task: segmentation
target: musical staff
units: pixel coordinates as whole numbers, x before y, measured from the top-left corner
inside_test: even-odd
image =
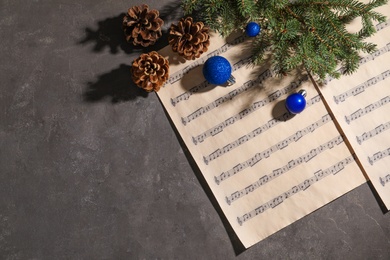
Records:
[[[289,190],[277,196],[253,210],[241,216],[237,217],[238,224],[241,226],[246,222],[251,219],[263,213],[267,210],[275,208],[286,200],[299,192],[304,191],[317,182],[328,176],[336,174],[345,168],[349,164],[355,161],[353,156],[349,156],[330,167],[325,170],[319,170],[313,174],[313,176],[307,179],[295,186],[294,186]]]
[[[307,74],[296,82],[293,82],[286,87],[282,89],[278,90],[271,94],[267,98],[255,102],[250,106],[237,114],[232,116],[224,121],[195,137],[192,137],[193,142],[196,146],[199,143],[203,142],[206,138],[214,136],[220,133],[227,127],[256,111],[262,107],[276,100],[285,94],[289,93],[293,90],[297,88],[304,82],[308,80]]]
[[[192,95],[207,87],[211,85],[205,79],[203,82],[193,87],[187,91],[174,98],[171,98],[171,102],[172,106],[176,106],[176,104],[180,103],[180,102],[188,100]],[[232,72],[236,71],[238,69],[247,64],[250,64],[252,60],[252,55],[248,57],[239,61],[232,66]]]
[[[225,52],[234,46],[238,44],[243,42],[247,37],[246,35],[241,35],[236,38],[231,42],[225,44],[221,47],[212,52],[211,52],[206,56],[198,59],[187,66],[185,68],[174,73],[169,77],[167,83],[162,86],[165,87],[168,83],[172,84],[182,79],[183,76],[196,67],[201,65],[205,63],[208,58],[219,55]]]
[[[384,186],[389,182],[390,182],[390,174],[387,175],[383,177],[379,177],[379,180],[383,187]]]
[[[185,117],[182,117],[182,121],[183,125],[185,125],[190,122],[202,115],[206,113],[228,101],[231,100],[240,94],[256,86],[258,86],[262,84],[262,82],[268,78],[272,77],[272,72],[268,69],[261,73],[258,78],[254,80],[250,80],[246,82],[241,86],[231,91],[227,94],[221,97],[220,97],[211,103],[196,110],[196,111]]]
[[[360,136],[356,136],[357,141],[359,144],[360,145],[365,141],[369,140],[369,139],[378,135],[389,129],[390,129],[390,121],[383,124],[381,124],[370,131],[369,132],[365,132],[361,135]]]
[[[368,162],[369,160],[370,165],[372,165],[378,161],[390,155],[390,148],[388,148],[382,151],[380,151],[376,153],[371,156],[368,157]]]
[[[369,105],[364,108],[361,108],[356,111],[350,115],[344,117],[347,124],[349,124],[353,121],[385,105],[389,103],[390,101],[390,96],[386,96],[378,101]]]
[[[375,26],[377,32],[378,32],[386,28],[390,25],[390,19],[387,20],[387,21],[380,23]]]
[[[375,26],[379,33],[370,39],[377,47],[373,53],[366,54],[359,59],[359,67],[353,76],[344,77],[340,81],[327,77],[327,87],[320,90],[340,125],[350,143],[351,148],[360,160],[361,165],[388,209],[390,208],[390,189],[382,189],[386,182],[386,177],[383,171],[390,167],[387,166],[390,159],[389,137],[390,121],[389,113],[390,94],[388,86],[390,82],[390,21],[389,16],[386,21]],[[390,4],[388,4],[385,13],[390,14]]]
[[[246,248],[263,239],[366,182],[366,177],[359,172],[364,169],[388,208],[390,173],[386,168],[390,158],[390,147],[387,142],[390,126],[389,109],[390,93],[386,87],[390,81],[390,33],[389,20],[375,26],[380,33],[371,39],[378,47],[375,52],[363,54],[358,61],[360,66],[356,74],[338,80],[328,77],[325,81],[326,87],[314,87],[308,77],[297,71],[276,79],[272,64],[267,63],[262,66],[248,66],[253,58],[248,42],[231,46],[216,34],[210,36],[214,40],[210,49],[201,58],[184,63],[174,62],[170,65],[171,76],[166,87],[160,90],[157,94],[191,155],[233,229]],[[202,65],[210,57],[221,54],[231,62],[236,84],[226,87],[210,85],[201,75]],[[291,119],[294,115],[283,108],[284,98],[302,88],[307,91],[305,112]],[[359,32],[360,23],[352,23],[351,30]],[[339,74],[345,74],[345,67],[338,67]],[[384,12],[390,13],[389,3]],[[166,57],[172,53],[168,47]],[[359,158],[360,166],[354,161]]]
[[[207,164],[217,158],[218,158],[243,144],[252,139],[269,130],[283,121],[287,120],[293,116],[290,112],[286,112],[281,115],[268,121],[268,122],[244,135],[238,139],[226,145],[223,148],[219,148],[207,156],[204,156],[204,162]],[[320,101],[320,96],[317,95],[308,101],[306,107],[307,108],[316,103]]]
[[[335,104],[339,104],[340,102],[344,102],[347,98],[358,95],[365,91],[368,88],[375,85],[379,82],[383,81],[384,80],[388,77],[390,76],[390,70],[387,70],[383,72],[372,78],[353,88],[343,93],[336,96],[333,96]]]
[[[259,188],[267,183],[272,180],[280,176],[301,164],[305,163],[309,161],[316,156],[320,154],[326,150],[329,150],[340,144],[344,142],[342,136],[338,136],[327,142],[311,150],[307,153],[297,158],[290,161],[285,165],[277,169],[273,170],[270,174],[260,177],[259,180],[242,189],[238,191],[233,192],[231,195],[226,197],[226,201],[228,205],[237,200]]]
[[[362,57],[359,61],[359,65],[361,65],[367,63],[367,62],[375,60],[375,58],[380,56],[381,55],[385,54],[385,53],[390,51],[390,43],[387,44],[387,45],[379,49],[372,54],[366,55],[368,56]],[[382,23],[380,23],[375,26],[377,31],[380,31],[386,28],[390,25],[390,19]],[[334,78],[330,76],[327,76],[323,82],[324,85],[327,85],[330,81],[334,80]],[[338,69],[337,72],[342,73],[346,70],[344,69],[346,68],[342,67]]]
[[[388,52],[390,52],[390,42],[383,47],[379,49],[373,53],[360,58],[359,62],[359,66],[360,66],[366,63],[373,61],[378,57],[387,53]],[[330,77],[332,76],[328,76],[323,80],[323,84],[326,85],[330,82],[336,78]],[[346,68],[342,67],[338,69],[337,72],[342,73],[346,70],[344,69]]]
[[[276,144],[261,152],[257,153],[249,159],[243,162],[238,164],[229,170],[220,174],[219,176],[214,176],[215,182],[219,185],[223,181],[233,176],[247,168],[252,167],[262,160],[262,159],[270,157],[270,155],[278,151],[283,149],[293,142],[297,142],[302,137],[313,132],[320,127],[333,120],[332,119],[331,116],[327,114],[317,121],[298,131],[294,134],[288,137]],[[312,158],[307,158],[307,161],[311,159]]]

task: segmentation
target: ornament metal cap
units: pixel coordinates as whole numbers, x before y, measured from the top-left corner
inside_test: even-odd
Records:
[[[236,83],[236,82],[235,78],[232,74],[227,81],[228,86],[230,86]]]
[[[302,89],[297,92],[302,95],[304,97],[306,97],[307,93],[306,90]]]

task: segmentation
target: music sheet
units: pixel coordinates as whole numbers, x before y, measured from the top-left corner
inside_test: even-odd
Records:
[[[365,182],[364,177],[322,100],[307,75],[301,73],[279,78],[267,67],[254,67],[248,63],[251,55],[250,39],[241,36],[225,39],[213,33],[209,50],[199,58],[193,61],[184,61],[168,46],[159,52],[170,60],[170,80],[157,94],[197,164],[226,217],[243,244],[247,248],[295,221],[310,213]],[[233,86],[218,86],[207,84],[202,73],[202,64],[210,57],[216,55],[225,56],[233,67],[232,75],[237,79]],[[294,116],[288,113],[284,106],[285,97],[301,89],[307,90],[307,107],[301,114]]]
[[[321,87],[321,91],[346,136],[354,150],[365,171],[387,208],[390,209],[390,92],[390,19],[385,22],[377,25],[376,26],[377,33],[368,40],[377,44],[377,51],[373,54],[362,54],[358,71],[352,75],[344,76],[337,80],[331,78],[327,78],[323,87]],[[390,15],[390,4],[377,9],[378,12],[386,15]]]

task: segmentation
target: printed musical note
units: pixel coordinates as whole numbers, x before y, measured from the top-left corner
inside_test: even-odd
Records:
[[[337,163],[323,171],[321,169],[321,178],[316,177],[319,175],[319,171],[315,172],[313,177],[306,179],[302,182],[294,186],[289,190],[277,196],[253,210],[241,216],[237,217],[237,223],[241,226],[252,218],[257,216],[265,212],[266,210],[275,208],[282,203],[287,199],[300,192],[306,190],[317,182],[328,176],[332,174],[336,174],[342,170],[349,164],[355,161],[353,157],[354,156],[350,156]]]
[[[265,124],[253,130],[247,134],[236,140],[228,144],[221,149],[222,155],[238,147],[251,139],[256,137],[282,122],[293,116],[293,114],[287,112],[279,116],[270,120]],[[209,162],[217,158],[214,154],[215,152],[208,155],[209,156],[204,156],[204,161],[208,163]],[[303,131],[299,131],[292,137],[294,142],[298,141],[303,135]],[[197,137],[193,137],[193,141],[195,145],[199,142],[203,142],[205,134]],[[311,105],[320,101],[316,96],[307,102],[307,107],[310,107]],[[270,155],[270,151],[264,151],[263,154],[267,159]],[[328,118],[326,116],[325,120]]]
[[[252,62],[253,56],[249,56],[251,57],[248,57],[244,59],[240,60],[234,64],[232,66],[232,70],[235,71],[246,65],[250,64]]]
[[[252,167],[262,159],[263,159],[263,154],[266,153],[270,156],[273,153],[284,148],[296,140],[296,135],[300,135],[304,136],[311,133],[316,129],[322,126],[328,122],[332,120],[330,115],[328,113],[316,122],[300,130],[294,134],[290,136],[276,144],[263,151],[256,154],[252,157],[246,161],[239,164],[241,169],[238,172],[234,167],[226,172],[221,173],[220,175],[215,177],[217,184],[221,182],[243,170],[249,167]],[[316,151],[311,151],[305,159],[306,162],[316,156]],[[209,162],[213,160],[214,155],[205,157],[205,161]]]
[[[218,49],[210,53],[205,57],[200,58],[195,61],[188,66],[183,69],[176,72],[171,75],[167,81],[169,84],[173,84],[183,78],[183,76],[196,67],[205,63],[208,58],[215,56],[220,55],[236,45],[243,42],[247,37],[248,36],[242,35],[236,38],[231,42],[227,43]],[[173,100],[173,104],[176,104],[175,100]],[[164,84],[163,87],[164,87],[168,84]]]
[[[243,244],[247,247],[277,231],[356,187],[365,181],[364,175],[359,174],[359,168],[340,134],[343,129],[349,140],[357,140],[363,145],[359,146],[356,142],[350,142],[351,146],[359,147],[367,153],[358,156],[363,166],[369,168],[369,157],[374,167],[382,167],[389,157],[383,146],[387,137],[390,120],[384,104],[390,103],[389,93],[385,87],[389,81],[390,71],[387,61],[390,54],[390,27],[386,24],[381,24],[376,28],[383,33],[373,40],[378,47],[376,51],[359,59],[359,73],[350,81],[341,78],[342,84],[332,78],[326,78],[327,88],[313,88],[310,81],[299,73],[288,75],[280,79],[274,78],[274,71],[265,65],[253,67],[246,65],[252,59],[249,44],[253,39],[247,39],[244,44],[233,46],[217,35],[208,52],[198,60],[170,64],[172,82],[176,81],[157,93],[216,198],[223,212]],[[220,53],[230,61],[237,83],[227,88],[218,87],[214,88],[200,77],[200,66],[210,57],[217,55]],[[287,95],[301,88],[308,92],[306,111],[301,115],[295,116],[283,109],[281,100]],[[390,187],[387,178],[390,172],[379,171],[375,168],[374,176],[370,177],[375,185]],[[181,80],[186,75],[195,79],[186,81]],[[374,150],[364,148],[373,144],[378,148]],[[295,208],[301,202],[311,201],[298,208]],[[344,73],[346,68],[340,67],[337,72]],[[333,120],[333,116],[337,117],[337,128]],[[326,196],[318,194],[326,189]],[[390,5],[386,13],[390,12]],[[264,85],[257,89],[260,84]]]
[[[368,157],[368,160],[371,165],[372,165],[376,162],[384,158],[385,157],[390,155],[390,148],[388,148],[382,151],[377,152],[371,156]]]
[[[375,59],[376,58],[380,56],[385,54],[390,51],[390,43],[389,43],[385,46],[377,50],[375,53],[367,55],[367,56],[360,58],[359,63],[359,65],[362,65],[368,62],[374,61]],[[328,76],[321,82],[325,85],[326,85],[333,80],[334,80],[334,78],[330,76]],[[342,67],[338,69],[337,72],[344,73],[342,72],[346,69]],[[336,101],[335,99],[336,104],[339,100],[337,101]]]
[[[379,177],[379,180],[382,185],[383,186],[384,186],[388,183],[390,182],[390,174],[387,175],[383,177]]]
[[[390,19],[389,19],[384,22],[377,24],[375,27],[378,33],[379,31],[384,29],[390,25]]]
[[[353,121],[385,105],[390,102],[390,96],[386,96],[380,100],[365,107],[366,108],[361,108],[356,111],[350,115],[349,116],[345,116],[345,121],[349,124]]]
[[[380,82],[386,79],[390,74],[390,70],[387,70],[355,87],[345,92],[333,97],[335,103],[338,104],[345,101],[347,98],[358,95],[365,91],[368,88],[373,86],[379,82]]]
[[[305,162],[306,163],[308,162],[307,158],[312,158],[320,154],[326,150],[329,150],[340,144],[344,142],[342,136],[337,136],[329,141],[313,149],[309,152],[297,158],[290,161],[285,165],[277,169],[273,170],[270,174],[262,176],[258,181],[249,185],[250,189],[247,188],[236,191],[229,196],[226,197],[226,200],[229,205],[233,202],[237,200],[259,188],[267,183],[272,180],[282,175],[292,169]]]
[[[249,115],[265,105],[271,103],[271,100],[274,100],[275,97],[273,93],[263,100],[254,102],[251,106],[241,111],[237,114],[222,122],[210,129],[209,129],[197,136],[192,138],[194,145],[203,141],[207,138],[215,135],[216,130],[214,129],[218,128],[217,133],[220,133],[225,128],[231,125]],[[309,101],[307,101],[307,108],[312,104],[320,101],[320,97],[316,96]],[[291,83],[290,85],[279,91],[284,95],[288,93],[287,90],[291,88]],[[297,82],[300,84],[296,84],[296,88],[305,81],[309,78],[305,76]],[[259,106],[259,101],[263,105]],[[286,116],[287,119],[290,116]]]
[[[257,79],[248,81],[241,86],[235,89],[234,89],[227,94],[219,98],[207,105],[200,108],[193,112],[189,115],[185,117],[182,117],[182,123],[185,125],[190,122],[199,117],[207,112],[208,112],[226,102],[231,100],[235,97],[253,87],[261,85],[264,80],[273,75],[272,74],[267,68],[267,70],[260,74],[258,78]],[[263,76],[266,75],[267,77]]]
[[[387,122],[383,124],[381,124],[368,132],[365,132],[361,135],[360,136],[356,136],[357,141],[360,145],[365,141],[369,140],[369,139],[378,135],[389,129],[390,129],[390,121]]]
[[[193,94],[198,92],[204,89],[210,85],[205,79],[203,82],[193,87],[187,91],[174,98],[171,98],[171,102],[172,106],[177,106],[175,105],[183,101],[187,101],[192,95]],[[249,57],[242,59],[240,62],[247,64],[250,64],[252,56],[249,56]],[[232,72],[240,68],[238,68],[237,66],[232,68]]]

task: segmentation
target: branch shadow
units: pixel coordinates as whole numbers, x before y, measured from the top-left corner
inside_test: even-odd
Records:
[[[162,29],[162,36],[157,40],[155,44],[147,47],[135,46],[133,44],[126,41],[122,27],[122,23],[125,13],[122,13],[116,16],[107,18],[97,22],[97,28],[96,30],[90,27],[85,27],[85,37],[76,43],[82,45],[93,44],[92,51],[98,53],[104,51],[107,47],[111,54],[116,54],[123,50],[126,54],[137,53],[144,53],[152,51],[156,51],[164,47],[168,44],[168,30],[167,24],[169,22],[178,20],[182,14],[180,6],[180,2],[175,1],[163,7],[160,12],[160,18],[164,21],[164,25],[167,29]]]
[[[94,103],[106,99],[111,99],[112,104],[136,99],[137,97],[141,97],[146,98],[149,93],[138,87],[133,83],[130,72],[131,66],[122,64],[118,68],[106,73],[99,76],[96,82],[87,82],[88,88],[83,94],[83,100],[87,102]]]

